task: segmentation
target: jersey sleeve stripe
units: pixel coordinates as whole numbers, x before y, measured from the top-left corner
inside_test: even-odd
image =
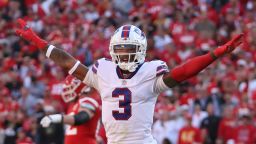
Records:
[[[99,64],[97,60],[95,64],[96,68],[98,68]]]
[[[91,102],[82,102],[84,103],[80,103],[80,107],[88,109],[95,112],[96,108]]]
[[[93,65],[92,70],[95,74],[97,74],[97,70]]]
[[[92,98],[88,97],[87,97],[80,99],[79,102],[80,103],[87,101],[94,105],[96,108],[100,106],[99,105],[97,101]]]
[[[167,70],[168,70],[167,66],[165,65],[161,65],[159,66],[158,66],[156,71],[158,72],[164,69]]]
[[[157,72],[156,76],[159,76],[165,74],[169,72],[169,71],[164,69],[161,71]]]
[[[96,74],[97,74],[97,70],[99,65],[99,62],[97,60],[94,65],[92,67],[92,71]]]

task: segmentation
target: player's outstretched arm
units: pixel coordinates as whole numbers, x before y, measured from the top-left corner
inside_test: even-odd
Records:
[[[81,108],[81,106],[79,109],[79,113],[75,115],[71,116],[73,115],[64,115],[63,118],[63,122],[64,124],[73,125],[80,125],[86,122],[91,119],[94,115],[96,113],[94,113],[95,111],[87,109],[88,108]]]
[[[78,113],[74,115],[70,115],[54,114],[43,117],[40,123],[43,127],[49,127],[51,123],[61,123],[69,125],[80,125],[85,123],[89,120],[94,116],[94,111],[84,108],[80,108]]]
[[[196,57],[189,60],[183,64],[178,66],[171,70],[169,74],[166,74],[163,78],[164,83],[169,87],[173,87],[177,85],[177,84],[194,76],[204,69],[218,58],[225,55],[226,54],[230,53],[237,47],[242,43],[243,35],[244,34],[239,34],[225,44],[217,48],[213,51],[201,56]]]
[[[55,63],[61,67],[66,71],[67,71],[74,76],[83,81],[87,73],[88,69],[87,67],[82,64],[69,54],[61,49],[54,47],[56,46],[50,45],[49,46],[48,42],[42,39],[28,26],[24,20],[20,19],[17,20],[19,27],[16,31],[16,34],[22,38],[28,41],[33,43],[41,50],[45,53],[48,58],[52,59]]]

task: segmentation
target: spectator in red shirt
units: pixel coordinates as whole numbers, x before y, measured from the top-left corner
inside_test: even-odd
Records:
[[[30,137],[26,136],[26,135],[25,131],[21,128],[20,127],[17,131],[17,135],[18,137],[16,141],[16,144],[34,144],[34,143]]]
[[[185,126],[179,131],[178,144],[201,144],[202,142],[201,138],[201,134],[200,129],[196,128],[192,126],[192,117],[189,113],[186,117],[187,123],[187,125]]]
[[[235,129],[234,132],[234,136],[233,138],[236,144],[252,144],[256,142],[255,128],[252,123],[250,113],[245,113],[241,112],[239,115],[238,125]]]
[[[222,121],[221,119],[218,131],[218,138],[217,143],[223,143],[225,144],[228,140],[232,139],[233,134],[235,129],[236,122],[235,120],[233,111],[234,111],[232,106],[226,106],[224,109]]]

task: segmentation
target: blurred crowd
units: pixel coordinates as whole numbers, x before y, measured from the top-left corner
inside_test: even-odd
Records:
[[[133,24],[140,27],[147,34],[148,44],[148,51],[147,60],[160,59],[167,62],[170,69],[193,57],[204,54],[223,44],[237,33],[245,33],[244,44],[230,55],[222,58],[195,77],[160,95],[156,105],[153,129],[154,136],[160,144],[176,144],[189,144],[193,142],[210,144],[221,143],[251,144],[256,142],[255,127],[256,109],[256,69],[254,69],[256,60],[256,1],[251,0],[125,0],[0,0],[0,144],[19,144],[26,143],[49,144],[61,144],[63,140],[63,125],[55,125],[46,129],[42,128],[39,124],[40,119],[46,114],[59,113],[65,112],[66,107],[60,96],[62,89],[61,84],[66,75],[62,69],[49,60],[32,45],[20,39],[14,34],[17,18],[23,17],[40,36],[54,45],[65,50],[81,61],[85,65],[90,66],[97,59],[103,57],[109,57],[108,48],[109,40],[115,29],[124,24]],[[92,94],[97,95],[94,91]]]

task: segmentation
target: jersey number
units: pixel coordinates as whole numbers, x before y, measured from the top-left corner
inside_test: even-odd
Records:
[[[118,110],[114,110],[113,109],[112,114],[116,121],[117,120],[127,120],[131,117],[132,113],[131,104],[131,91],[127,88],[116,88],[112,93],[112,97],[116,98],[120,98],[118,97],[123,96],[123,100],[119,100],[119,108],[123,108],[124,110],[124,112],[119,112]]]
[[[66,127],[66,131],[65,135],[76,135],[77,133],[77,128],[70,125],[67,125]],[[72,112],[67,115],[72,115],[72,116],[76,113]]]

